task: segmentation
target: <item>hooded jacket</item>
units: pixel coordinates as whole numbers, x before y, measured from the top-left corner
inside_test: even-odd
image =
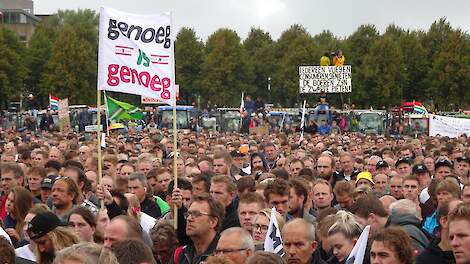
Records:
[[[410,214],[405,214],[396,212],[392,212],[387,221],[385,227],[392,226],[398,226],[404,229],[404,230],[411,238],[416,250],[420,253],[428,246],[429,240],[428,236],[425,232],[420,229],[421,223],[419,219],[415,216]]]
[[[435,264],[433,263],[439,264],[443,263],[448,264],[452,264],[456,263],[455,258],[452,251],[443,251],[439,246],[439,244],[440,240],[436,238],[436,239],[432,240],[429,244],[424,250],[416,259],[416,264]]]

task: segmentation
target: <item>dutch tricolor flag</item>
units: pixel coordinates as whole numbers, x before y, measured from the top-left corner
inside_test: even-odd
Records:
[[[55,96],[51,95],[49,95],[49,97],[50,105],[49,105],[52,110],[58,110],[59,108],[59,98]]]

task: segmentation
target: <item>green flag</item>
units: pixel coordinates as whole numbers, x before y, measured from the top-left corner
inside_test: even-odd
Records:
[[[122,102],[114,99],[108,96],[106,96],[109,120],[113,120],[117,121],[124,120],[142,120],[144,117],[142,113],[141,109],[128,103]]]

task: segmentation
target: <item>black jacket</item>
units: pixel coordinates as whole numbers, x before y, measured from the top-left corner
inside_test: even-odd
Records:
[[[310,264],[326,264],[334,257],[331,250],[329,253],[323,250],[321,242],[320,241],[317,245],[316,249],[313,254],[312,257]]]
[[[419,219],[415,216],[410,214],[404,214],[400,213],[392,212],[387,221],[386,226],[398,226],[404,229],[404,230],[410,237],[415,247],[418,251],[420,253],[428,246],[429,242],[428,234],[421,230],[421,223]]]
[[[141,207],[141,211],[151,216],[156,219],[158,219],[161,215],[161,211],[160,209],[153,199],[146,198],[140,205]]]
[[[204,253],[200,255],[196,255],[196,249],[192,243],[184,247],[182,252],[179,254],[177,263],[174,263],[174,259],[173,257],[170,263],[179,264],[194,264],[205,263],[208,257],[212,255],[216,248],[219,239],[219,235],[217,233],[216,235],[207,249]]]
[[[222,222],[221,230],[225,230],[231,227],[239,227],[241,226],[239,220],[237,208],[238,208],[238,199],[234,199],[225,209],[225,214],[224,218]]]
[[[452,252],[453,251],[442,251],[438,244],[439,244],[440,240],[436,238],[436,239],[432,240],[429,244],[424,250],[416,259],[416,264],[454,264],[455,262],[455,258]]]

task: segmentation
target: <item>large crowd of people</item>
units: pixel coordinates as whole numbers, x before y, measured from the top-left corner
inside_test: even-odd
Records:
[[[301,140],[299,133],[254,135],[235,133],[179,133],[176,150],[169,130],[146,129],[138,133],[129,128],[126,134],[112,133],[106,137],[106,147],[102,148],[102,162],[98,162],[97,139],[80,133],[43,132],[1,132],[0,187],[0,263],[127,263],[189,263],[297,263],[345,263],[366,226],[370,229],[363,263],[384,264],[470,263],[470,141],[464,136],[457,138],[437,137],[397,138],[351,133],[326,135],[306,133]],[[281,234],[282,254],[275,254],[264,250],[270,222],[274,215]],[[176,187],[173,180],[173,165],[178,177]],[[98,163],[102,163],[102,178],[99,177]]]

